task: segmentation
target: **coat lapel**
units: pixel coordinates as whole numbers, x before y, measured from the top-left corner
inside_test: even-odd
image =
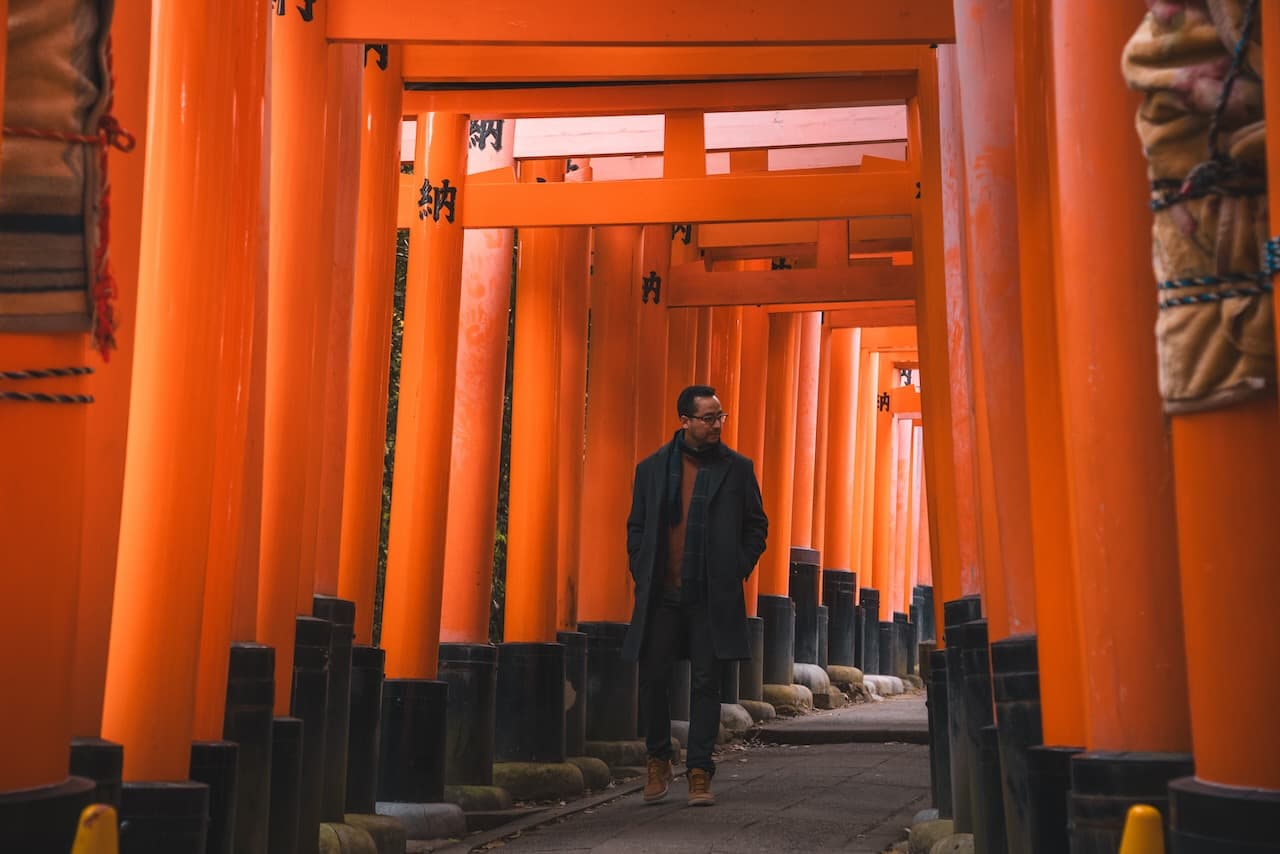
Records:
[[[713,462],[710,467],[710,479],[708,495],[708,503],[714,498],[718,491],[723,484],[731,468],[731,461],[728,455],[722,454],[715,457]]]

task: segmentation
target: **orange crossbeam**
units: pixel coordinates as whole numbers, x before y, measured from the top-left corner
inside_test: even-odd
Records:
[[[908,171],[851,171],[840,174],[739,175],[696,178],[648,179],[622,182],[477,184],[469,180],[458,194],[467,200],[457,206],[464,228],[550,227],[597,225],[628,225],[833,218],[909,214],[915,192],[914,183]],[[398,225],[404,229],[417,221],[418,177],[407,205],[402,195]],[[430,176],[434,183],[447,176]]]
[[[823,323],[830,328],[872,328],[881,327],[912,326],[916,325],[916,307],[913,301],[887,301],[875,303],[866,303],[853,307],[836,309],[827,313]]]
[[[887,76],[830,77],[691,83],[601,86],[549,85],[503,89],[454,88],[405,91],[405,113],[460,112],[491,119],[609,116],[654,114],[677,110],[707,112],[865,106],[901,103],[915,94],[915,76],[901,71]]]
[[[667,292],[662,295],[668,307],[748,305],[764,305],[774,303],[823,303],[870,300],[908,300],[914,298],[915,274],[913,267],[880,265],[862,265],[843,268],[708,272],[700,262],[673,267]]]
[[[903,71],[915,73],[926,47],[888,46],[860,47],[815,45],[800,47],[689,47],[579,46],[551,45],[521,46],[441,44],[405,46],[403,77],[408,81],[484,83],[508,82],[585,81],[600,82],[651,80],[656,81],[746,78],[835,76]]]
[[[639,15],[629,5],[602,5],[592,0],[495,0],[487,3],[438,3],[425,10],[420,0],[329,0],[327,34],[330,40],[365,42],[414,42],[424,44],[538,45],[547,44],[623,46],[677,44],[701,45],[828,44],[851,45],[950,43],[956,38],[951,0],[888,0],[862,5],[852,14],[847,0],[813,0],[801,4],[776,0],[745,6],[736,0],[703,0],[695,5],[677,0],[653,0]]]

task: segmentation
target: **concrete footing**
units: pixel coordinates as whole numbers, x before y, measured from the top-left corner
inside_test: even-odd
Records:
[[[935,819],[914,823],[909,832],[910,854],[931,854],[934,847],[939,841],[954,835],[954,826],[952,821],[948,819]]]
[[[376,815],[394,818],[404,829],[408,840],[421,840],[459,838],[465,834],[466,828],[465,816],[461,808],[455,804],[435,803],[422,803],[416,804],[388,802],[378,802]]]
[[[813,694],[824,693],[831,687],[831,681],[825,669],[815,664],[802,663],[796,662],[793,667],[793,683],[806,686]]]
[[[806,686],[797,684],[783,685],[765,683],[764,688],[764,700],[773,706],[777,714],[781,716],[793,716],[804,713],[813,708],[813,695]]]
[[[407,839],[407,833],[403,825],[396,819],[386,816],[347,813],[344,817],[344,824],[362,830],[373,840],[377,854],[405,854]]]
[[[548,762],[499,762],[493,766],[493,778],[496,785],[508,791],[516,801],[530,801],[559,800],[582,795],[585,789],[584,777],[578,766],[569,762],[554,763]]]
[[[828,665],[826,669],[830,683],[846,691],[850,691],[854,685],[864,684],[864,676],[861,670],[855,667],[840,665]]]
[[[613,776],[608,765],[600,759],[590,756],[572,756],[567,758],[567,762],[576,766],[582,774],[585,789],[592,791],[599,791],[608,787],[613,781]]]
[[[752,715],[741,705],[737,703],[722,703],[720,719],[722,728],[736,735],[744,732],[750,729],[754,723]]]
[[[511,795],[506,789],[492,785],[457,785],[445,784],[444,801],[455,804],[462,808],[464,812],[505,810],[512,807],[513,800]],[[493,775],[491,766],[489,774]]]
[[[330,823],[326,822],[319,825],[319,854],[380,854],[374,839],[365,829],[342,823]]]
[[[751,717],[754,722],[758,723],[775,719],[777,715],[776,710],[772,704],[762,701],[746,699],[740,699],[739,705],[744,708]]]
[[[945,837],[935,843],[929,854],[974,854],[975,850],[973,834],[967,833],[960,833]]]

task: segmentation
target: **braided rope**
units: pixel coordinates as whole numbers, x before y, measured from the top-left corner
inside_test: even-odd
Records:
[[[7,391],[0,391],[0,401],[54,404],[90,404],[95,402],[92,395],[71,395],[61,394],[27,393]]]
[[[1174,290],[1197,287],[1223,288],[1205,293],[1174,297],[1159,302],[1160,309],[1207,304],[1238,298],[1255,297],[1273,293],[1272,277],[1280,273],[1280,237],[1272,237],[1264,244],[1262,269],[1255,273],[1231,273],[1172,279],[1157,283],[1158,290]],[[1230,285],[1240,285],[1254,283],[1251,287],[1222,287]]]
[[[73,366],[73,367],[8,371],[0,371],[0,380],[22,381],[27,380],[72,377],[90,375],[94,373],[93,368],[86,366]]]

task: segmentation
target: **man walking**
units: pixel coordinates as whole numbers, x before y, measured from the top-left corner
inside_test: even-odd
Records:
[[[752,461],[721,444],[720,433],[726,417],[713,387],[697,385],[682,390],[676,408],[682,425],[669,442],[637,465],[632,506],[627,525],[627,546],[635,589],[635,607],[622,652],[625,658],[639,662],[640,711],[648,753],[648,781],[643,793],[646,804],[663,800],[672,779],[668,685],[674,662],[688,657],[691,663],[691,705],[687,757],[690,805],[714,805],[710,782],[715,770],[712,753],[720,719],[720,661],[750,658],[743,585],[766,546],[767,522]]]

